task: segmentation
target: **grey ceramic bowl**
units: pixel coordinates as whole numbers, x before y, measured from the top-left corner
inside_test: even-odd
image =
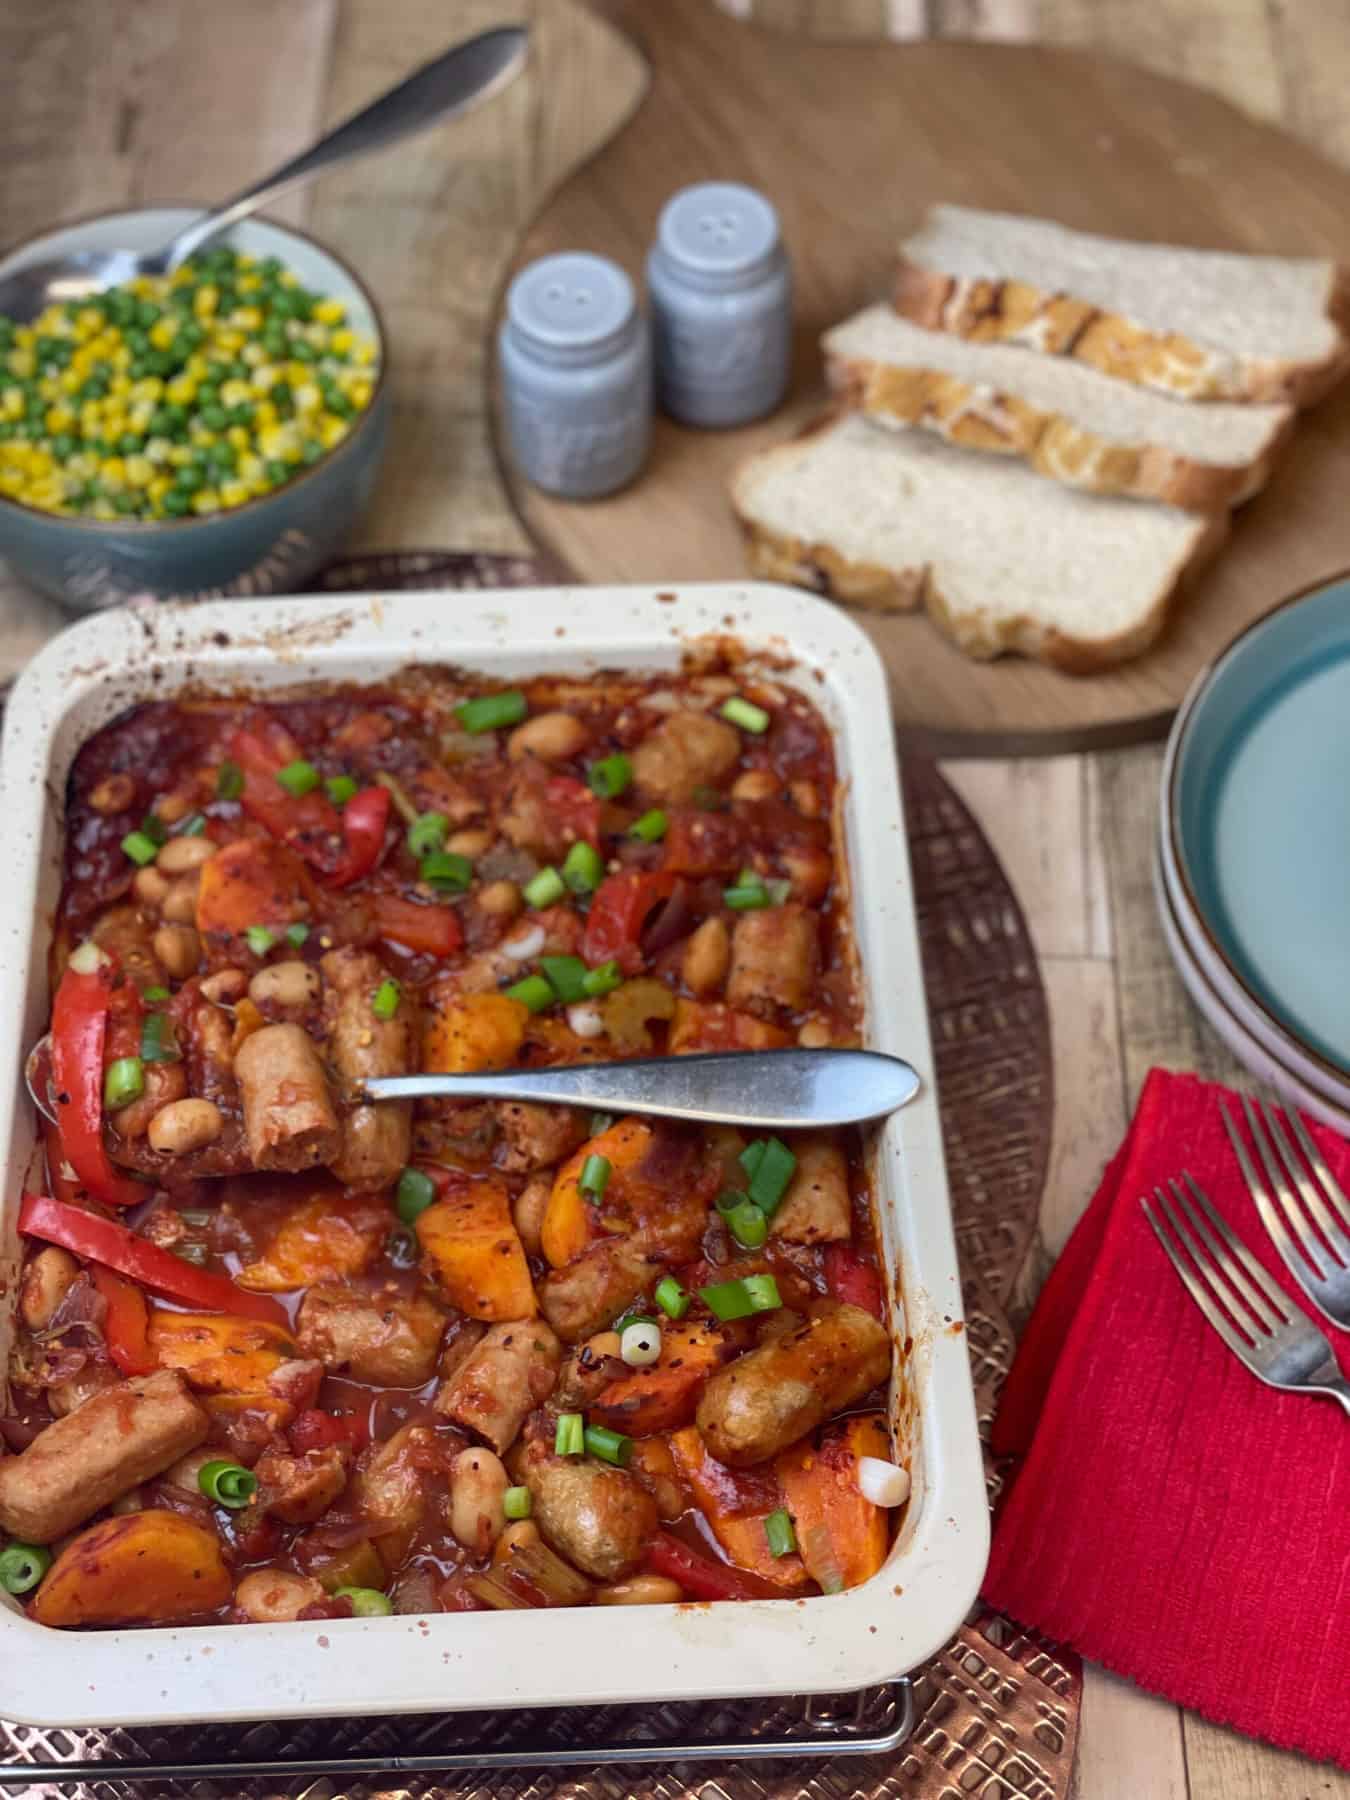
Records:
[[[49,514],[0,496],[0,555],[19,576],[43,593],[77,611],[92,611],[134,598],[185,599],[295,591],[333,554],[371,497],[387,435],[390,404],[385,333],[374,301],[360,281],[339,259],[299,230],[255,218],[236,227],[221,241],[254,255],[279,257],[311,290],[343,301],[353,328],[376,341],[380,368],[371,402],[342,442],[277,491],[205,518],[102,521]],[[11,251],[0,263],[0,275],[63,252],[107,246],[146,249],[157,247],[200,214],[194,207],[157,207],[111,213],[50,231]]]

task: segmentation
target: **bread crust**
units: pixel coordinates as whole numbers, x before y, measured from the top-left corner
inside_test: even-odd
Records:
[[[897,313],[917,324],[977,341],[1016,343],[1049,354],[1072,355],[1108,375],[1184,399],[1280,402],[1306,407],[1322,397],[1350,368],[1350,267],[1335,265],[1325,313],[1338,337],[1326,356],[1309,362],[1232,355],[1174,333],[1160,333],[1065,294],[1017,280],[958,277],[911,262],[901,250],[891,301]]]
[[[1020,457],[1044,476],[1087,491],[1156,501],[1188,511],[1213,512],[1237,506],[1263,488],[1278,456],[1293,434],[1293,412],[1257,458],[1244,464],[1212,464],[1157,445],[1123,445],[1078,426],[1063,415],[1038,408],[1015,392],[978,385],[948,372],[834,353],[825,357],[829,383],[845,404],[860,409],[881,426],[920,426],[963,448]]]
[[[898,569],[854,561],[829,545],[769,530],[751,517],[740,497],[743,472],[764,455],[773,455],[836,423],[836,415],[827,413],[786,444],[746,460],[735,473],[731,485],[731,501],[746,542],[749,567],[756,575],[797,585],[834,600],[879,612],[915,611],[920,605],[965,654],[982,661],[1013,653],[1033,658],[1073,675],[1089,676],[1118,666],[1146,651],[1162,632],[1176,597],[1217,551],[1227,535],[1229,516],[1224,510],[1210,515],[1198,540],[1160,588],[1146,614],[1130,628],[1100,640],[1077,637],[1022,614],[995,620],[981,611],[956,610],[942,593],[938,574],[929,563]]]

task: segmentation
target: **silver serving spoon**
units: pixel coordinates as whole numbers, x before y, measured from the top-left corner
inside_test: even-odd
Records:
[[[697,1054],[491,1073],[374,1077],[352,1085],[349,1097],[375,1101],[427,1097],[516,1100],[570,1105],[600,1111],[718,1122],[770,1130],[836,1126],[881,1118],[907,1104],[919,1092],[920,1076],[907,1062],[887,1054],[853,1049],[787,1049],[770,1051]],[[55,1123],[48,1035],[29,1052],[24,1071],[29,1094],[38,1110]]]
[[[500,91],[523,66],[528,35],[524,26],[502,26],[469,38],[430,62],[280,168],[202,216],[157,249],[137,253],[126,249],[85,251],[35,263],[0,279],[0,313],[23,323],[35,318],[48,304],[75,301],[143,275],[168,275],[190,256],[282,192],[350,159],[387,147]]]

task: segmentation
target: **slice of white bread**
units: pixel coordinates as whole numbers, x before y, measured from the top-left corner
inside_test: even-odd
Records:
[[[1083,233],[1030,217],[939,205],[931,208],[919,230],[902,243],[894,296],[895,309],[917,324],[984,341],[1000,340],[1086,361],[1106,373],[1185,398],[1309,402],[1332,386],[1350,360],[1350,271],[1330,261],[1249,255],[1119,240]]]
[[[1146,649],[1162,628],[1170,599],[1184,576],[1223,539],[1228,514],[1199,515],[1130,500],[1084,494],[1042,479],[1018,461],[970,454],[920,431],[886,432],[852,411],[820,420],[797,438],[749,457],[733,475],[731,492],[755,572],[870,608],[895,611],[924,605],[964,651],[980,658],[1015,650],[1080,674],[1113,666]]]
[[[868,308],[823,334],[822,343],[831,385],[883,427],[920,425],[961,446],[1022,457],[1041,474],[1087,490],[1150,499],[1191,510],[1210,511],[1237,504],[1261,488],[1296,416],[1292,407],[1213,403],[1195,406],[1107,376],[1073,358],[1040,356],[1004,343],[977,343],[914,325],[883,304]]]

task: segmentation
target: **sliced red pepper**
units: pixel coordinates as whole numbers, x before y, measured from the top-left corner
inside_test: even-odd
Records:
[[[337,888],[347,887],[372,871],[378,862],[384,843],[391,801],[390,791],[378,784],[361,790],[352,797],[341,813],[341,825],[345,846],[344,858],[328,878],[328,885]]]
[[[285,1308],[269,1297],[239,1289],[228,1277],[201,1270],[142,1238],[120,1224],[46,1196],[24,1194],[19,1217],[19,1231],[55,1243],[81,1257],[113,1269],[158,1294],[204,1311],[234,1313],[290,1328]]]
[[[136,1205],[148,1196],[145,1186],[115,1172],[103,1142],[103,1101],[104,1057],[116,968],[106,952],[97,969],[85,974],[67,964],[53,1003],[51,1030],[52,1079],[62,1153],[81,1186],[94,1197],[112,1206]]]
[[[598,849],[600,834],[600,801],[587,785],[574,777],[562,775],[549,778],[545,785],[545,796],[551,816],[560,824],[564,836],[586,841]]]
[[[148,1309],[143,1289],[96,1262],[90,1270],[96,1289],[106,1302],[104,1329],[109,1356],[121,1373],[127,1376],[145,1375],[159,1367],[148,1341]]]
[[[880,1278],[876,1267],[862,1260],[848,1245],[831,1242],[824,1251],[824,1271],[830,1294],[838,1301],[858,1306],[880,1319],[884,1318]]]
[[[586,923],[581,954],[591,968],[614,959],[628,976],[639,973],[644,965],[639,940],[644,923],[656,904],[670,897],[678,879],[671,871],[627,871],[608,876],[596,891]]]
[[[293,1451],[298,1455],[336,1445],[349,1444],[356,1450],[362,1449],[369,1439],[365,1421],[354,1415],[339,1417],[317,1408],[303,1410],[288,1428],[287,1434]]]
[[[373,923],[377,935],[413,951],[446,958],[463,946],[463,932],[456,912],[448,905],[422,904],[388,893],[380,893],[373,898]]]
[[[282,769],[304,757],[300,745],[273,719],[263,718],[251,729],[241,729],[231,736],[228,747],[231,758],[237,763],[245,779],[239,802],[247,815],[262,825],[272,837],[291,846],[321,874],[332,876],[346,857],[340,814],[319,788],[300,796],[290,793],[276,778]]]
[[[648,1547],[646,1558],[647,1567],[654,1572],[677,1582],[687,1595],[698,1600],[743,1600],[763,1598],[765,1591],[735,1569],[694,1552],[679,1540],[664,1532],[658,1532]]]

